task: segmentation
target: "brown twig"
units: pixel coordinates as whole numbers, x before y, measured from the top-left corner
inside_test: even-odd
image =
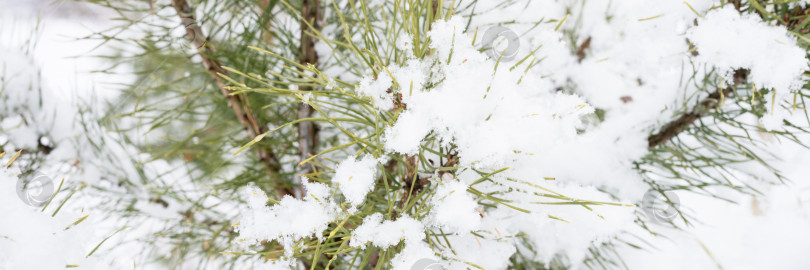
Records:
[[[591,37],[588,37],[577,49],[575,53],[575,54],[577,57],[578,62],[582,63],[581,62],[585,57],[585,52],[588,48],[589,49],[591,41]]]
[[[728,2],[731,2],[736,10],[741,13],[742,13],[742,5],[741,0],[731,0]]]
[[[659,132],[648,137],[648,147],[653,148],[670,140],[679,134],[685,129],[691,125],[697,120],[716,107],[722,96],[729,96],[732,92],[733,87],[728,87],[724,89],[719,88],[708,96],[708,97],[700,101],[698,105],[694,107],[691,111],[682,115],[681,116],[665,125]],[[745,81],[748,71],[743,69],[735,70],[733,88]]]
[[[315,49],[315,38],[306,30],[310,27],[315,30],[320,30],[320,19],[321,13],[320,8],[320,4],[318,0],[303,0],[301,10],[302,19],[300,33],[299,63],[305,66],[309,64],[317,66],[319,62],[317,52]],[[319,128],[314,122],[306,121],[298,124],[298,139],[299,157],[302,161],[316,154],[316,148],[318,144],[318,134]],[[311,117],[314,111],[313,107],[306,103],[299,103],[297,113],[298,119],[308,118]],[[300,175],[306,175],[313,172],[313,166],[309,163],[302,164]],[[312,90],[312,87],[304,87],[300,90]]]
[[[213,78],[218,89],[226,98],[237,119],[243,127],[249,138],[253,138],[266,131],[264,125],[260,124],[241,95],[233,95],[226,89],[226,85],[224,79],[220,75],[228,76],[228,72],[222,68],[221,63],[212,57],[216,54],[215,49],[209,44],[208,39],[202,31],[195,18],[194,8],[189,5],[186,0],[172,0],[172,4],[187,32],[187,35],[201,58],[204,66],[208,72]],[[260,160],[267,168],[267,173],[273,178],[280,182],[278,175],[281,169],[281,165],[269,146],[255,147]],[[277,192],[279,196],[292,195],[292,190],[288,187],[278,187]]]

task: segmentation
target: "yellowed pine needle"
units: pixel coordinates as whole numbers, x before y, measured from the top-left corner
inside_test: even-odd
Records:
[[[279,204],[280,202],[272,198],[268,197],[268,201],[270,201],[274,203],[275,204]]]
[[[752,84],[752,93],[751,102],[750,100],[752,107],[754,104],[754,99],[756,95],[756,93],[757,93],[755,84]]]
[[[682,2],[687,5],[690,9],[692,11],[698,16],[702,18],[703,16],[696,11],[687,1]]]
[[[695,240],[712,260],[716,265],[718,269],[724,269],[717,259],[715,257],[708,248],[705,244],[696,237],[692,236]]]
[[[338,225],[335,229],[331,231],[327,238],[332,238],[336,234],[338,230],[342,228],[343,226],[348,220],[350,216],[348,216],[340,223]]]
[[[91,214],[88,214],[80,218],[76,221],[71,224],[64,229],[67,230],[76,225],[77,225],[85,220]]]
[[[322,203],[322,202],[318,197],[311,193],[309,193],[310,196],[320,203]]]
[[[472,42],[472,46],[475,46],[475,43],[477,38],[478,32],[478,28],[476,28],[475,31],[474,36]]]
[[[645,21],[655,19],[663,16],[666,14],[661,14],[657,15],[650,17],[639,19],[637,20],[640,21]]]
[[[555,216],[549,215],[548,216],[548,217],[553,219],[562,221],[567,223],[571,223],[570,222],[566,220]]]
[[[557,31],[567,19],[569,16],[569,14],[566,14],[566,15],[556,26],[554,30]]]
[[[10,167],[13,163],[20,155],[22,151],[23,150],[18,150],[20,151],[16,152],[6,164],[6,168]]]
[[[389,76],[392,80],[394,84],[395,85],[399,85],[399,84],[395,77],[387,68],[387,67],[383,66],[385,67],[383,67],[388,74]]]

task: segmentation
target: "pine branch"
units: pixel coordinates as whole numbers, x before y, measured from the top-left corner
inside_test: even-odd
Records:
[[[315,39],[312,35],[307,33],[307,29],[312,29],[316,31],[320,31],[320,22],[321,8],[318,0],[303,0],[301,11],[302,18],[300,34],[300,40],[299,63],[305,66],[309,64],[314,66],[318,65],[319,61],[317,53],[315,49]],[[302,161],[307,159],[311,156],[316,154],[316,148],[319,140],[318,135],[319,128],[313,121],[305,121],[298,124],[298,144],[300,159]],[[306,103],[298,103],[298,119],[310,118],[314,111],[313,107]],[[300,175],[306,175],[313,172],[312,164],[306,162],[301,170]],[[311,86],[300,89],[303,90],[312,90]]]
[[[691,125],[698,119],[715,108],[722,96],[727,96],[732,93],[732,86],[723,89],[719,88],[697,104],[691,111],[682,115],[673,121],[665,125],[659,132],[648,137],[648,147],[652,148],[669,141]],[[735,70],[733,87],[736,87],[747,79],[748,70],[739,69]]]
[[[430,184],[430,177],[420,177],[418,174],[419,157],[415,155],[404,155],[406,174],[403,180],[404,183],[403,187],[404,191],[396,207],[403,210],[409,200],[416,195],[423,189]],[[447,161],[441,167],[453,167],[459,161],[456,153],[446,153]],[[431,17],[435,20],[441,16],[439,2],[435,0],[431,0],[432,12]],[[394,100],[395,110],[407,108],[407,104],[402,102],[401,95],[395,95]],[[447,170],[442,170],[438,172],[440,177],[447,173],[451,173]],[[396,220],[398,216],[395,211],[392,214],[392,220]],[[432,23],[428,23],[429,29]]]
[[[197,23],[194,13],[194,8],[189,5],[186,0],[173,0],[172,4],[187,32],[187,35],[197,50],[198,54],[202,59],[202,63],[208,72],[213,78],[217,87],[226,98],[236,117],[249,137],[254,138],[259,135],[264,133],[266,128],[263,124],[259,123],[252,111],[248,106],[247,100],[239,95],[233,95],[226,89],[226,85],[224,79],[220,75],[228,76],[228,72],[222,68],[221,63],[212,57],[216,54],[215,50],[209,43],[201,28]],[[279,196],[289,195],[293,195],[292,188],[284,188],[278,176],[281,169],[280,162],[268,145],[263,147],[257,147],[256,151],[260,159],[261,163],[267,167],[267,172],[269,176],[279,182],[279,187],[276,189]]]

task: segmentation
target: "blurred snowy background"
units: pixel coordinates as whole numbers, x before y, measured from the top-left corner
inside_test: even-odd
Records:
[[[83,269],[143,269],[137,265],[143,246],[130,248],[124,243],[139,236],[132,231],[129,235],[121,234],[99,246],[102,241],[124,226],[117,221],[107,219],[106,214],[97,207],[99,203],[88,197],[77,198],[61,207],[55,202],[45,211],[25,203],[17,191],[18,176],[36,161],[38,170],[49,175],[59,175],[52,180],[55,190],[64,180],[64,188],[80,182],[99,183],[104,178],[93,162],[101,161],[84,138],[88,136],[105,136],[96,128],[87,126],[109,106],[104,103],[117,95],[115,85],[123,80],[132,80],[126,76],[118,75],[111,71],[125,71],[126,67],[111,69],[107,63],[93,55],[112,51],[97,42],[80,39],[113,25],[104,11],[87,4],[70,1],[2,0],[0,4],[0,73],[3,78],[0,94],[4,107],[0,109],[0,144],[6,153],[0,176],[0,269],[63,269],[68,266]],[[25,149],[28,157],[21,157],[10,167],[4,166],[18,149]]]
[[[21,0],[0,0],[0,73],[4,79],[0,100],[20,107],[0,108],[0,143],[7,154],[1,160],[3,165],[19,148],[34,149],[49,148],[50,153],[42,157],[43,168],[55,175],[72,175],[64,182],[79,181],[97,183],[104,180],[103,174],[94,168],[94,153],[84,136],[106,136],[102,131],[84,126],[81,119],[101,115],[118,92],[117,85],[131,82],[133,78],[126,75],[127,66],[111,67],[105,60],[94,56],[114,51],[98,41],[81,39],[114,25],[110,11],[71,1]],[[652,237],[646,238],[658,249],[641,251],[627,248],[621,255],[629,269],[810,269],[810,151],[785,142],[772,141],[771,151],[782,160],[773,164],[795,182],[782,186],[766,187],[759,198],[733,193],[726,194],[735,203],[705,197],[692,193],[678,193],[682,210],[692,214],[697,222],[683,231],[674,231],[668,234],[669,239]],[[156,251],[132,241],[148,234],[150,224],[123,224],[119,221],[107,219],[103,209],[93,208],[98,204],[89,197],[71,201],[53,217],[54,204],[45,212],[23,203],[16,192],[14,172],[25,168],[3,166],[0,173],[0,269],[61,269],[67,266],[83,269],[163,269],[161,265],[140,263],[146,254]],[[131,149],[113,149],[121,155],[133,154]]]

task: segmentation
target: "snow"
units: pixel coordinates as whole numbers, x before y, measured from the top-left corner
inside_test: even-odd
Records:
[[[486,269],[509,269],[509,259],[516,251],[515,245],[511,240],[501,239],[480,238],[471,234],[465,234],[463,235],[456,235],[448,236],[449,241],[461,262],[456,261],[448,262],[446,269],[463,269],[468,267],[467,263],[471,263]],[[446,252],[445,256],[451,256],[450,252]]]
[[[373,98],[378,110],[391,110],[390,99],[381,104],[381,99],[400,94],[407,107],[385,133],[385,148],[393,153],[417,154],[425,137],[434,136],[457,147],[463,167],[488,170],[510,167],[494,181],[499,185],[480,184],[477,188],[491,192],[503,190],[501,185],[525,189],[526,185],[511,185],[503,178],[525,179],[571,197],[597,201],[616,202],[615,194],[627,202],[638,201],[647,188],[631,165],[648,153],[646,142],[651,124],[661,120],[661,112],[667,112],[682,92],[693,93],[696,89],[683,83],[683,68],[692,60],[686,38],[694,42],[700,53],[696,60],[709,65],[695,70],[700,74],[716,67],[726,74],[741,66],[761,75],[751,78],[757,85],[791,91],[803,82],[798,76],[807,68],[803,52],[782,28],[767,25],[749,15],[741,16],[728,6],[710,11],[712,1],[649,3],[632,2],[618,4],[596,3],[583,5],[582,21],[575,30],[593,38],[588,54],[580,63],[568,52],[567,44],[558,33],[544,28],[525,38],[533,49],[542,40],[544,61],[524,75],[521,67],[511,69],[512,63],[502,63],[495,69],[495,61],[473,47],[470,35],[462,31],[466,22],[456,18],[434,24],[429,34],[435,54],[422,61],[410,59],[402,66],[388,66],[375,77],[369,76],[363,79],[358,91]],[[625,206],[596,206],[591,210],[575,207],[535,205],[536,198],[528,193],[506,192],[513,205],[533,211],[524,215],[502,206],[486,214],[498,218],[493,227],[508,234],[527,233],[539,261],[546,262],[563,253],[575,264],[587,255],[586,250],[625,232],[633,224],[635,208]],[[474,261],[478,243],[493,239],[478,239],[467,232],[479,228],[482,219],[465,188],[480,176],[462,168],[459,178],[462,182],[445,182],[438,185],[427,224],[455,233],[450,239],[464,239],[470,248],[452,257]],[[763,117],[762,123],[769,130],[782,123],[786,110],[777,110]],[[487,261],[493,269],[503,269],[514,250],[497,257],[490,251]],[[597,126],[589,125],[586,119],[593,116],[593,105],[606,111],[606,119]],[[552,91],[562,82],[573,83],[581,96]],[[772,47],[778,43],[789,51],[782,55],[778,50],[752,57],[739,57]],[[517,11],[506,9],[474,18],[483,21]],[[559,9],[543,7],[550,17],[563,17]],[[713,38],[712,33],[719,31],[730,38]],[[557,182],[535,182],[551,175]],[[497,243],[514,249],[515,243]],[[370,81],[377,84],[376,90],[370,91]],[[780,94],[779,102],[783,104],[787,97]],[[614,17],[606,20],[604,10]],[[776,70],[774,64],[787,62]],[[782,77],[767,75],[778,72]],[[699,26],[691,25],[696,18]]]
[[[687,268],[710,269],[714,265],[720,265],[726,269],[758,269],[767,268],[790,269],[804,269],[810,261],[805,254],[810,251],[810,246],[807,241],[810,237],[806,229],[810,224],[807,206],[802,204],[808,199],[805,184],[805,192],[800,192],[797,188],[781,187],[766,190],[766,196],[759,199],[759,203],[754,203],[753,197],[737,196],[739,204],[730,203],[686,193],[679,193],[682,201],[687,202],[685,206],[693,208],[696,214],[695,219],[703,223],[681,232],[669,231],[664,232],[670,239],[665,241],[644,237],[643,239],[653,240],[656,248],[644,251],[633,250],[629,248],[620,250],[631,269],[642,269],[652,267],[659,269],[682,269]]]
[[[399,116],[397,120],[396,125],[390,128],[385,131],[386,138],[386,142],[385,146],[387,150],[394,151],[405,154],[414,154],[418,152],[422,138],[430,132],[430,126],[424,125],[424,120],[419,117],[421,116],[410,111],[406,111]]]
[[[0,223],[0,265],[0,269],[60,269],[68,265],[93,264],[95,258],[89,260],[85,258],[89,251],[88,247],[93,244],[88,237],[93,234],[93,228],[89,220],[74,226],[68,230],[64,229],[86,214],[72,211],[65,211],[54,217],[50,217],[54,206],[48,208],[52,211],[40,212],[41,207],[33,207],[23,203],[15,192],[20,171],[15,166],[11,169],[0,169],[0,213],[4,213]],[[2,160],[3,168],[11,156],[6,155]]]
[[[75,41],[73,37],[86,35],[104,25],[98,23],[105,13],[101,12],[78,19],[70,14],[89,11],[86,5],[73,3],[61,3],[58,13],[47,10],[36,11],[46,1],[0,1],[0,77],[0,153],[5,151],[0,172],[0,211],[5,215],[0,220],[0,269],[61,269],[68,265],[78,265],[85,269],[98,269],[130,267],[136,261],[140,263],[145,254],[136,253],[144,247],[119,241],[131,231],[125,230],[111,238],[112,233],[125,226],[120,219],[110,219],[101,199],[85,193],[90,189],[82,189],[68,200],[66,194],[82,185],[100,183],[106,175],[98,162],[100,156],[126,157],[126,152],[116,145],[107,145],[104,153],[97,152],[90,144],[90,140],[103,140],[111,135],[96,133],[98,126],[90,118],[105,113],[103,105],[80,111],[83,105],[100,104],[99,99],[116,95],[114,90],[95,91],[94,83],[119,76],[88,74],[89,69],[100,67],[102,60],[78,57],[99,44],[89,41]],[[45,211],[26,204],[14,192],[16,183],[32,169],[46,173],[51,178],[55,190],[64,177],[62,191]],[[35,155],[39,142],[54,148],[46,155]],[[10,168],[6,168],[5,164],[18,149],[26,149]],[[51,216],[62,201],[66,202],[55,216]],[[125,175],[128,168],[121,166],[115,170]],[[92,256],[87,256],[95,246],[99,247]],[[105,237],[111,237],[105,244],[98,246]],[[102,165],[113,166],[110,160],[105,160]],[[86,216],[77,226],[71,224]],[[90,26],[79,25],[88,21]]]
[[[386,147],[395,152],[413,154],[424,137],[433,131],[443,142],[456,144],[462,166],[486,170],[494,170],[509,167],[503,174],[521,179],[543,179],[545,167],[537,164],[561,165],[559,153],[570,150],[572,145],[582,143],[577,130],[584,127],[582,117],[593,113],[593,108],[578,96],[553,92],[553,81],[536,77],[523,76],[523,68],[510,69],[509,64],[496,65],[495,59],[490,59],[475,48],[470,37],[460,31],[465,23],[458,16],[446,21],[436,22],[429,33],[432,48],[436,49],[435,59],[441,64],[426,71],[426,65],[410,62],[408,66],[390,68],[415,77],[433,72],[440,74],[436,79],[442,81],[431,89],[399,89],[408,108],[386,134]],[[587,210],[568,207],[549,208],[532,203],[538,199],[532,194],[512,191],[506,195],[516,206],[530,209],[531,214],[516,213],[511,208],[498,207],[494,215],[505,216],[497,227],[506,231],[528,233],[538,251],[537,258],[546,262],[562,251],[575,260],[584,256],[582,252],[595,241],[605,239],[619,232],[633,221],[632,208],[597,207],[598,211],[611,214],[599,215]],[[477,228],[480,221],[475,202],[466,191],[468,185],[481,177],[476,174],[462,173],[460,182],[447,182],[439,185],[432,203],[431,217],[436,226],[445,228],[470,242],[474,237],[468,232]],[[609,197],[589,187],[558,186],[554,189],[566,190],[563,194],[596,200],[611,201]],[[502,186],[481,184],[477,187],[487,192],[503,191]],[[572,222],[568,223],[549,218],[552,214]],[[545,159],[547,153],[554,154],[555,160]],[[506,263],[498,263],[496,269],[505,268]],[[505,184],[504,178],[496,178],[496,182]],[[510,256],[510,252],[501,256],[502,261]],[[430,77],[419,81],[431,81]]]
[[[731,6],[727,6],[709,11],[704,17],[699,19],[697,26],[689,29],[686,34],[690,41],[694,43],[699,54],[697,59],[701,62],[714,66],[724,75],[726,81],[733,82],[732,76],[735,69],[742,68],[750,70],[748,78],[758,89],[773,89],[780,98],[773,100],[777,102],[787,99],[788,94],[798,90],[807,81],[801,74],[808,69],[808,61],[805,57],[806,51],[798,46],[796,37],[781,26],[764,24],[759,16],[751,14],[740,14]],[[779,106],[772,108],[768,106],[769,114],[762,117],[761,122],[766,131],[781,129],[782,121],[789,112]]]
[[[247,209],[240,212],[239,222],[234,227],[239,233],[241,238],[246,240],[246,244],[256,244],[264,240],[277,240],[284,245],[287,252],[292,252],[294,242],[303,238],[314,236],[320,239],[323,235],[319,234],[326,230],[328,223],[336,219],[340,213],[336,205],[330,198],[328,187],[319,183],[304,183],[307,193],[303,200],[294,198],[286,195],[279,203],[268,207],[268,197],[262,190],[254,186],[249,186],[242,190],[242,196],[247,200]]]
[[[357,91],[373,99],[375,105],[379,107],[382,110],[389,110],[393,108],[393,98],[387,91],[392,85],[392,78],[385,72],[381,72],[378,78],[369,77],[365,78],[361,81]]]
[[[649,153],[646,137],[679,110],[684,96],[702,95],[689,77],[694,70],[696,81],[722,79],[730,82],[733,69],[750,69],[749,80],[759,88],[775,89],[774,104],[766,97],[769,112],[757,120],[767,131],[783,129],[783,121],[804,122],[802,115],[789,109],[809,64],[795,37],[781,26],[764,23],[758,16],[738,13],[733,7],[714,1],[625,1],[529,1],[503,4],[499,1],[479,1],[478,15],[471,19],[459,16],[432,25],[430,33],[432,53],[425,59],[414,59],[410,36],[400,33],[395,46],[410,53],[404,64],[384,67],[359,79],[355,91],[371,100],[380,113],[394,110],[394,96],[400,94],[407,107],[385,131],[384,148],[387,154],[418,154],[426,138],[435,137],[445,146],[456,146],[462,170],[431,179],[429,212],[387,219],[382,211],[365,216],[361,225],[351,229],[350,246],[362,250],[370,245],[383,249],[403,244],[389,266],[394,269],[411,269],[415,263],[436,263],[448,269],[462,269],[474,264],[487,269],[508,269],[510,256],[531,246],[530,258],[544,263],[563,255],[577,268],[589,248],[630,233],[657,247],[642,251],[624,247],[618,251],[631,269],[714,269],[719,265],[727,269],[801,269],[808,265],[810,216],[807,207],[807,150],[755,132],[781,159],[778,167],[798,182],[782,187],[758,187],[765,193],[756,199],[744,194],[722,193],[740,203],[735,204],[680,191],[681,207],[701,221],[681,231],[664,231],[668,239],[652,236],[635,225],[638,209],[628,205],[638,201],[647,188],[634,164]],[[289,269],[297,262],[290,257],[299,239],[322,238],[329,224],[355,214],[375,185],[380,161],[371,155],[351,156],[339,162],[329,183],[306,183],[304,198],[285,197],[272,203],[262,189],[252,184],[239,193],[245,204],[239,211],[236,228],[244,248],[266,240],[276,240],[285,246],[286,257],[252,265],[256,269]],[[72,148],[65,143],[83,132],[74,125],[77,117],[64,95],[89,96],[77,88],[61,92],[70,85],[53,65],[43,68],[44,83],[39,84],[39,58],[3,44],[0,48],[0,76],[6,79],[0,95],[0,143],[9,154],[16,148],[35,148],[41,135],[57,146],[46,165],[61,164],[78,155],[92,165],[69,169],[90,181],[102,183],[102,164],[88,157],[86,141]],[[0,269],[53,269],[74,263],[102,269],[117,257],[152,252],[169,254],[165,243],[151,247],[134,245],[89,258],[84,257],[118,220],[104,221],[94,216],[66,232],[64,228],[86,213],[79,205],[66,208],[56,218],[23,204],[13,191],[20,167],[0,171],[0,211],[10,217],[0,220]],[[517,59],[497,63],[480,48],[481,33],[505,18],[516,22],[505,26],[521,36]],[[131,233],[120,236],[133,240],[160,230],[164,220],[177,221],[182,202],[167,198],[170,208],[148,203],[148,194],[132,194],[138,200],[132,207],[150,216]],[[209,194],[210,187],[195,185],[184,171],[172,170],[175,164],[141,155],[147,178],[169,179],[168,184]],[[625,205],[546,205],[560,200],[537,195],[564,195],[572,199],[620,203]],[[426,231],[442,229],[455,252],[426,244]],[[528,210],[527,214],[470,194],[469,187],[509,200],[510,205]],[[530,59],[518,65],[516,61],[542,44],[536,65],[526,70]],[[557,32],[552,24],[534,24],[538,18],[560,18],[571,16]],[[581,59],[570,52],[590,37],[592,42]],[[18,112],[35,112],[35,125],[28,126]],[[481,172],[507,169],[471,187],[482,176]],[[118,268],[130,265],[135,255],[116,261]],[[131,148],[109,150],[111,156],[125,156]],[[352,209],[343,210],[337,191],[347,200]],[[120,175],[134,175],[134,168],[122,167]],[[223,201],[209,197],[205,205],[220,205]],[[473,30],[479,27],[478,45],[473,46]],[[720,70],[721,78],[706,75],[712,68]],[[698,55],[692,57],[687,39],[695,45]],[[595,109],[603,111],[604,121],[596,121]],[[576,32],[576,38],[570,39],[561,32]],[[525,235],[526,242],[515,241],[517,235]],[[331,89],[338,85],[329,77]]]
[[[699,19],[696,27],[690,29],[686,35],[695,45],[699,53],[698,60],[716,67],[725,75],[727,81],[732,82],[733,69],[741,68],[750,69],[748,79],[760,88],[773,88],[782,93],[796,90],[801,87],[804,82],[801,75],[808,67],[808,62],[805,58],[806,52],[796,44],[796,38],[783,27],[767,25],[757,16],[753,14],[740,14],[730,5],[709,11],[704,17]]]
[[[391,268],[395,270],[412,270],[416,266],[424,266],[424,269],[437,269],[437,267],[444,267],[443,269],[447,269],[446,267],[447,263],[441,261],[427,244],[423,242],[416,242],[405,246],[401,252],[400,252],[392,259]]]
[[[432,89],[425,89],[416,83],[413,90],[398,88],[408,108],[386,133],[386,148],[398,153],[413,154],[424,137],[432,131],[446,143],[453,142],[458,146],[458,150],[464,164],[476,163],[477,168],[497,169],[507,162],[540,150],[576,133],[576,127],[581,124],[580,117],[593,112],[593,108],[576,96],[558,93],[549,93],[552,86],[549,81],[533,77],[524,77],[521,84],[517,83],[523,75],[522,69],[510,70],[508,65],[498,65],[498,71],[494,69],[496,63],[477,50],[472,44],[472,38],[461,32],[464,24],[460,17],[455,17],[448,22],[440,21],[434,24],[428,35],[431,39],[431,47],[436,49],[435,58],[428,61],[441,61],[441,65],[432,68],[435,74],[433,78],[422,77],[419,81],[443,80]],[[424,70],[427,65],[413,64],[394,68],[413,76],[431,74],[430,70]],[[443,61],[450,58],[449,64]]]
[[[386,248],[397,244],[403,241],[408,246],[418,243],[425,238],[424,226],[421,222],[408,216],[404,216],[398,217],[395,221],[389,220],[383,221],[383,217],[381,213],[375,213],[364,218],[362,225],[358,227],[352,232],[352,236],[350,244],[353,247],[362,247],[369,243],[380,248]]]
[[[431,218],[435,224],[443,228],[448,232],[468,232],[478,227],[481,218],[477,210],[479,206],[467,191],[467,185],[461,182],[452,180],[447,182],[443,182],[437,189],[432,201]]]
[[[375,188],[375,177],[377,161],[373,156],[364,156],[361,160],[356,160],[354,156],[351,156],[340,163],[337,167],[332,181],[337,184],[341,192],[348,201],[355,207],[363,203],[367,194]]]
[[[3,59],[3,64],[0,68],[0,77],[4,78],[2,90],[0,90],[0,101],[7,105],[3,106],[0,110],[0,117],[5,119],[11,117],[20,111],[41,109],[40,106],[39,92],[40,88],[38,75],[38,70],[30,57],[26,57],[19,52],[15,52],[3,47],[0,51],[0,59]]]

